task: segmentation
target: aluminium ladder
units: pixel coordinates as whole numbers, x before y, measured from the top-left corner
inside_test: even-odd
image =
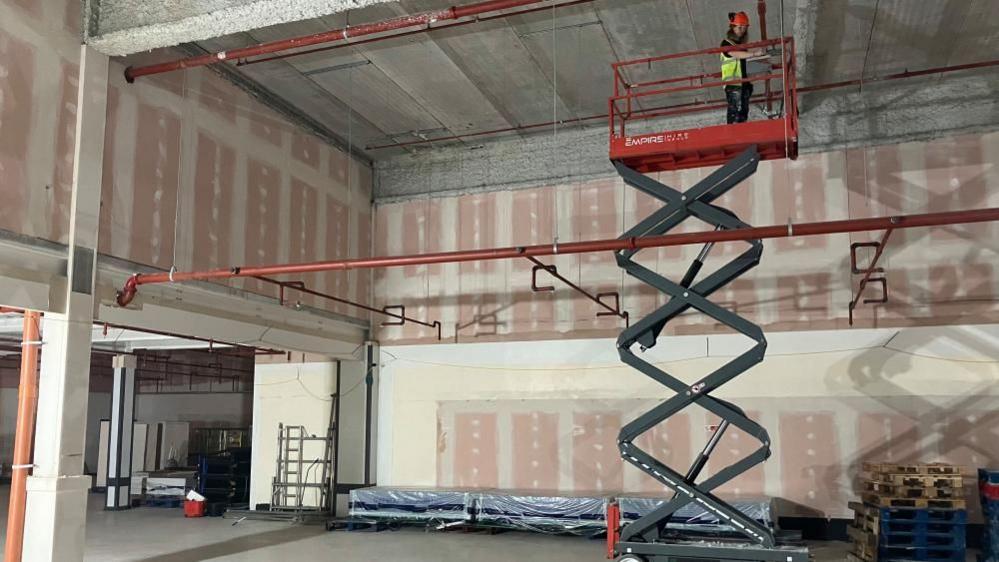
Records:
[[[706,244],[678,284],[633,260],[639,249],[621,250],[614,255],[620,268],[633,277],[670,296],[668,302],[621,332],[616,344],[622,361],[672,390],[676,394],[621,428],[617,444],[624,459],[675,492],[673,497],[648,514],[624,527],[616,549],[620,561],[671,560],[765,561],[802,562],[809,560],[806,548],[778,546],[773,531],[712,494],[715,489],[770,457],[770,438],[768,432],[732,403],[713,397],[711,393],[763,360],[767,342],[760,327],[708,300],[709,296],[759,264],[763,249],[761,240],[750,240],[748,249],[702,280],[694,282],[714,244]],[[735,214],[712,203],[756,171],[761,156],[753,145],[691,188],[683,193],[649,178],[621,162],[613,162],[617,170],[627,184],[666,204],[623,234],[621,239],[665,234],[692,216],[718,229],[748,228]],[[641,358],[633,349],[636,345],[642,352],[654,346],[666,323],[692,308],[752,339],[753,347],[690,385]],[[707,444],[684,474],[677,472],[634,444],[634,439],[694,403],[722,419]],[[662,532],[671,515],[691,502],[695,503],[744,536],[741,543],[703,541],[691,542],[665,540]],[[733,425],[761,443],[758,449],[706,479],[697,479],[725,430]]]
[[[279,423],[278,440],[278,451],[275,475],[272,480],[271,511],[279,511],[327,513],[332,509],[331,479],[334,469],[336,460],[333,453],[336,436],[336,425],[331,421],[325,436],[320,437],[308,434],[304,426],[286,426]],[[322,455],[312,460],[306,456],[305,450],[308,443],[321,443]],[[311,489],[316,491],[316,505],[306,505],[306,495]],[[331,420],[334,418],[337,401],[334,395],[332,407]],[[314,482],[311,477],[314,469],[316,477]]]

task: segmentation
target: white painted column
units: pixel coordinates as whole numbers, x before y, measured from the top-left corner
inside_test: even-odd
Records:
[[[113,361],[114,372],[110,421],[107,472],[107,491],[105,508],[109,510],[121,510],[130,508],[130,493],[132,466],[135,383],[135,373],[137,362],[135,355],[116,355]]]
[[[53,286],[51,291],[52,305],[44,318],[42,355],[39,382],[39,396],[33,473],[27,481],[27,503],[23,559],[33,561],[83,561],[87,495],[90,479],[82,474],[88,397],[92,323],[94,310],[93,294],[96,263],[104,132],[106,117],[108,58],[83,45],[81,49],[79,89],[77,101],[76,141],[68,248],[67,282],[65,286]]]

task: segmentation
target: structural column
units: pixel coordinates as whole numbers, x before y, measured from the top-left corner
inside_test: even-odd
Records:
[[[119,355],[114,358],[113,365],[114,373],[108,443],[107,484],[106,510],[121,510],[130,508],[131,465],[133,441],[136,356],[132,355]]]
[[[78,100],[77,101],[73,183],[70,214],[67,274],[66,284],[51,287],[51,305],[44,319],[34,462],[34,470],[27,483],[27,503],[23,559],[34,561],[83,561],[87,495],[90,479],[83,475],[84,445],[89,388],[89,375],[93,313],[103,147],[107,93],[108,58],[87,47],[81,47]]]

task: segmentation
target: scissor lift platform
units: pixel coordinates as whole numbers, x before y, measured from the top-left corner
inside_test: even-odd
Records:
[[[725,112],[724,87],[736,82],[721,82],[720,72],[673,76],[679,69],[718,65],[719,54],[732,48],[717,48],[621,62],[613,65],[615,80],[614,96],[610,100],[610,159],[643,173],[722,165],[753,145],[762,160],[785,158],[796,159],[798,151],[798,127],[793,38],[782,38],[742,45],[738,49],[764,48],[769,50],[768,56],[752,65],[759,70],[740,82],[757,84],[752,102],[766,108],[769,115],[742,123],[710,125],[697,128],[666,129],[661,126],[664,119],[682,115],[711,112],[722,122]],[[752,117],[759,117],[761,113],[753,111]]]

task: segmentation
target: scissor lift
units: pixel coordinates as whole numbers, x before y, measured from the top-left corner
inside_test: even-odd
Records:
[[[697,278],[714,244],[706,244],[680,281],[671,280],[633,260],[638,250],[622,250],[615,255],[618,265],[631,276],[670,296],[667,303],[623,331],[616,342],[621,360],[673,391],[675,395],[622,427],[618,440],[621,457],[675,492],[659,508],[624,527],[613,550],[622,562],[755,561],[806,562],[809,552],[801,546],[779,544],[774,531],[740,512],[712,493],[721,486],[770,457],[770,437],[765,428],[747,417],[740,407],[711,395],[714,391],[763,360],[767,343],[760,327],[709,300],[709,296],[758,265],[764,248],[761,240],[751,240],[747,250],[701,280]],[[797,154],[797,111],[795,99],[793,41],[787,38],[751,44],[740,48],[764,47],[771,50],[761,73],[745,80],[764,83],[765,89],[755,100],[769,108],[763,120],[679,130],[656,130],[660,118],[713,110],[722,119],[726,102],[710,99],[724,88],[719,73],[714,73],[628,82],[625,75],[654,74],[654,64],[672,62],[691,67],[689,59],[711,55],[717,68],[719,48],[615,64],[615,95],[611,100],[610,157],[626,184],[662,201],[665,205],[623,234],[622,238],[664,235],[692,216],[718,229],[736,229],[749,227],[733,213],[713,203],[755,172],[762,159],[795,158]],[[640,354],[655,345],[666,324],[690,308],[699,311],[749,338],[754,346],[720,368],[689,384],[643,359]],[[694,403],[722,419],[706,445],[683,474],[668,466],[634,444],[638,437]],[[663,532],[672,513],[693,502],[742,535],[741,540],[685,541],[671,538]],[[725,431],[734,426],[761,444],[753,453],[701,480],[700,474]],[[643,174],[651,172],[708,166],[722,166],[683,193]],[[667,106],[649,107],[651,99],[666,97]],[[628,134],[637,123],[645,132]]]

